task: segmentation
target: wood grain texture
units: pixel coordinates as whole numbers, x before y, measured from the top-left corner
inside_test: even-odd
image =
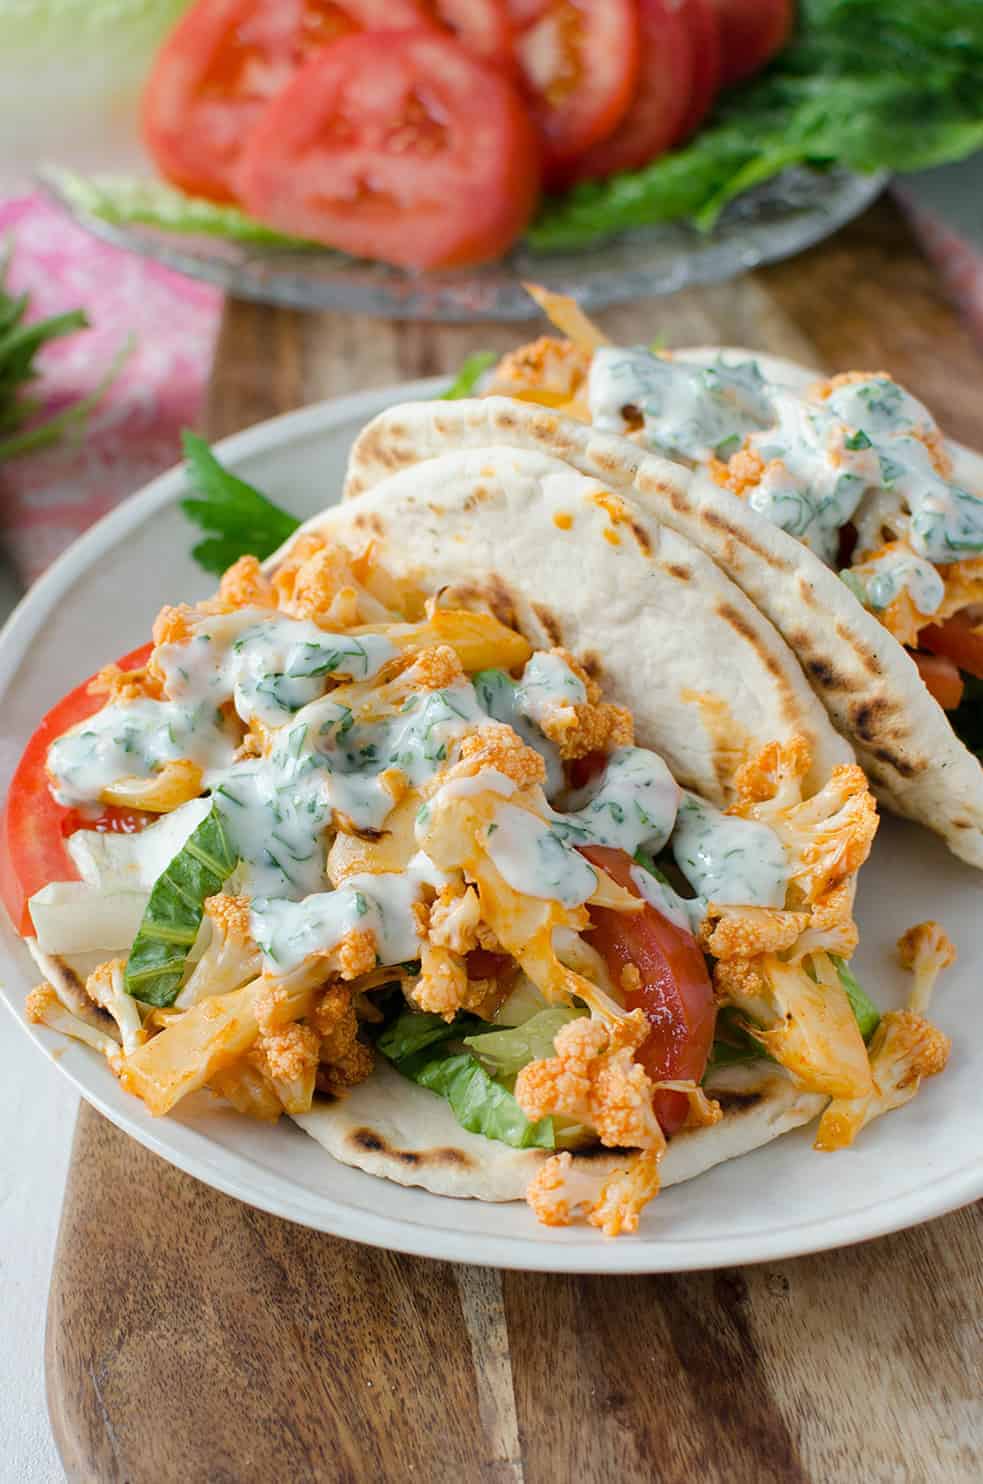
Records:
[[[69,1479],[102,1484],[302,1484],[308,1481],[476,1481],[480,1484],[649,1484],[936,1484],[969,1484],[983,1477],[983,1205],[868,1246],[786,1263],[687,1276],[585,1278],[490,1272],[378,1252],[311,1233],[244,1207],[170,1168],[85,1108],[80,1114],[49,1305],[47,1351],[49,1410]],[[633,342],[743,344],[837,369],[886,366],[928,401],[952,435],[983,445],[978,409],[983,363],[893,208],[884,202],[828,244],[740,281],[622,307],[601,317],[611,336]],[[515,345],[515,327],[408,325],[231,304],[223,325],[206,429],[215,437],[304,402],[455,368],[469,350]]]

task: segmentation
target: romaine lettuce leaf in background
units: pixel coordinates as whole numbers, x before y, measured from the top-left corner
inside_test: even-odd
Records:
[[[0,193],[23,188],[46,159],[81,170],[149,170],[139,140],[138,111],[140,91],[159,44],[175,20],[188,8],[189,0],[0,0]]]

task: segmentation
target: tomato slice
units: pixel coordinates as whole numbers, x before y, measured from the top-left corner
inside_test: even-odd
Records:
[[[690,33],[692,56],[692,72],[689,104],[676,143],[680,143],[691,136],[700,126],[712,108],[721,84],[722,64],[720,27],[713,0],[672,0],[678,6],[678,15]]]
[[[68,694],[47,713],[29,741],[12,779],[0,826],[0,895],[15,926],[24,937],[34,933],[28,905],[31,896],[51,881],[79,879],[73,863],[64,848],[63,839],[77,827],[99,827],[98,821],[133,811],[101,811],[88,825],[83,814],[58,803],[51,794],[44,765],[50,744],[79,721],[101,709],[106,697],[89,693],[92,676]],[[146,664],[153,646],[149,643],[125,656],[118,662],[122,669],[134,669]]]
[[[639,0],[641,59],[639,79],[633,102],[613,133],[595,143],[576,160],[567,178],[571,181],[604,177],[622,171],[636,169],[663,154],[680,136],[690,106],[693,69],[693,41],[672,0]]]
[[[448,30],[471,54],[491,64],[510,71],[515,67],[512,28],[504,0],[418,0],[422,13],[437,25]]]
[[[721,85],[727,87],[744,80],[765,66],[787,41],[793,25],[795,13],[794,0],[713,0],[720,28],[722,70]]]
[[[269,107],[249,139],[241,163],[242,198],[250,212],[273,227],[364,256],[418,269],[469,264],[497,257],[510,246],[528,222],[538,197],[538,149],[534,127],[510,78],[473,58],[454,40],[426,31],[349,36],[308,63]]]
[[[930,625],[920,631],[918,641],[920,648],[928,650],[935,655],[948,658],[961,670],[977,678],[983,678],[983,625],[971,621],[971,616],[963,611],[951,616],[940,625]]]
[[[948,657],[927,653],[916,652],[911,654],[917,666],[922,679],[932,696],[944,710],[954,710],[958,708],[963,696],[964,684],[956,664]]]
[[[628,1009],[643,1008],[652,1029],[636,1055],[653,1080],[702,1080],[713,1040],[716,1010],[711,982],[703,953],[692,934],[676,926],[649,904],[638,914],[620,913],[611,909],[591,908],[590,942],[600,953],[617,983],[625,965],[634,964],[642,976],[639,990],[624,995]],[[640,895],[631,878],[632,860],[625,852],[607,847],[582,847],[582,854],[635,896]],[[686,1118],[689,1104],[685,1094],[669,1091],[656,1092],[653,1107],[667,1136],[679,1130]]]
[[[566,182],[571,165],[593,145],[613,132],[627,113],[635,93],[640,67],[640,23],[637,5],[630,0],[508,0],[515,37],[516,54],[524,86],[543,143],[544,177],[548,186],[559,187]]]
[[[416,0],[238,0],[198,0],[172,30],[157,57],[143,96],[142,122],[145,145],[164,176],[185,191],[222,202],[237,199],[236,172],[244,142],[266,104],[281,91],[301,65],[329,43],[357,31],[418,27],[425,24]]]

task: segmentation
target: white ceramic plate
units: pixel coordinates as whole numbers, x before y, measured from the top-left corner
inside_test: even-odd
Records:
[[[645,1212],[638,1236],[607,1240],[591,1228],[542,1229],[524,1204],[494,1205],[442,1198],[379,1180],[337,1164],[287,1120],[274,1128],[256,1125],[204,1095],[184,1103],[178,1116],[155,1120],[121,1090],[103,1061],[85,1048],[25,1023],[29,1035],[96,1108],[150,1149],[206,1183],[269,1212],[335,1235],[442,1259],[557,1271],[670,1271],[782,1258],[870,1238],[941,1214],[983,1195],[983,1001],[978,990],[983,877],[955,861],[933,837],[914,827],[886,819],[859,888],[860,976],[884,1008],[901,1003],[907,986],[891,950],[902,929],[929,916],[940,919],[960,949],[960,963],[944,975],[933,1015],[956,1043],[947,1073],[927,1083],[913,1104],[873,1124],[851,1151],[829,1156],[812,1152],[809,1131],[800,1131],[664,1194]],[[0,636],[0,784],[4,792],[20,752],[43,712],[98,665],[144,642],[161,604],[203,596],[211,585],[190,560],[192,532],[176,506],[187,486],[179,469],[165,475],[102,521],[60,559],[24,600]],[[367,419],[393,401],[434,394],[441,384],[432,381],[350,397],[267,422],[220,445],[223,459],[303,518],[337,498],[349,445]],[[23,998],[38,976],[22,944],[0,912],[0,972],[5,1000],[21,1023]]]

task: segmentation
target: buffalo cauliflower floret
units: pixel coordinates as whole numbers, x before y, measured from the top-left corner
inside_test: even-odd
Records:
[[[271,608],[276,606],[272,583],[264,574],[259,560],[254,555],[243,555],[221,576],[216,603],[202,607],[214,606],[221,611],[248,607]]]
[[[319,1059],[319,1038],[311,1027],[297,1021],[263,1032],[247,1055],[252,1065],[268,1078],[284,1110],[292,1115],[309,1111],[312,1102]]]
[[[659,1191],[659,1162],[663,1149],[642,1150],[607,1176],[576,1166],[569,1151],[549,1158],[527,1187],[526,1199],[540,1223],[551,1226],[566,1226],[581,1212],[608,1237],[637,1231],[640,1212]]]
[[[749,490],[755,488],[762,482],[768,469],[775,465],[781,465],[781,460],[775,460],[768,465],[758,452],[746,444],[740,449],[726,462],[715,457],[710,460],[711,474],[716,482],[736,495],[743,498]]]
[[[115,959],[102,963],[87,977],[86,990],[90,998],[111,1015],[119,1030],[125,1055],[129,1055],[146,1040],[137,1000],[125,990],[125,959]]]
[[[292,544],[289,551],[271,579],[278,607],[284,611],[289,611],[299,576],[306,562],[322,550],[326,545],[324,537],[312,531],[301,533]]]
[[[927,1010],[939,972],[955,963],[957,954],[954,946],[938,922],[927,921],[911,927],[898,941],[897,947],[902,966],[913,973],[914,983],[909,997],[908,1008],[922,1015]]]
[[[429,916],[425,931],[431,943],[448,949],[458,954],[465,954],[479,947],[477,933],[480,922],[480,906],[476,890],[470,886],[461,891],[451,886],[444,886],[429,910]]]
[[[488,393],[559,407],[577,399],[584,390],[590,367],[593,352],[568,340],[544,336],[507,354],[496,367]]]
[[[105,1055],[111,1064],[118,1060],[121,1048],[110,1035],[80,1018],[64,1007],[53,986],[44,981],[29,993],[25,1002],[25,1014],[30,1023],[43,1024],[52,1030],[80,1041]]]
[[[440,780],[445,782],[460,778],[476,776],[487,769],[492,769],[510,779],[521,789],[544,783],[546,775],[545,762],[540,754],[525,744],[515,731],[505,723],[489,722],[479,730],[465,737],[460,744],[459,760]]]
[[[210,937],[205,950],[175,1001],[178,1008],[186,1008],[209,996],[227,993],[242,986],[260,973],[261,953],[251,934],[250,919],[250,900],[246,897],[221,893],[205,900],[204,912],[210,928]]]
[[[653,1085],[643,1067],[633,1060],[633,1054],[650,1030],[643,1012],[638,1010],[612,1024],[586,1018],[572,1021],[558,1032],[554,1043],[556,1056],[530,1063],[519,1072],[515,1088],[516,1098],[530,1122],[551,1115],[565,1116],[595,1128],[602,1143],[609,1147],[661,1148],[665,1141],[652,1107]]]
[[[579,702],[563,696],[554,697],[537,708],[534,718],[539,728],[546,737],[555,743],[564,759],[580,758],[595,752],[609,752],[618,747],[631,745],[634,740],[634,725],[632,715],[626,708],[602,701],[600,687],[569,651],[557,646],[550,653],[562,662],[582,686],[586,699]]]
[[[835,969],[826,954],[816,953],[809,960],[815,979],[802,964],[791,964],[770,953],[751,960],[737,959],[716,963],[713,980],[719,1001],[734,1006],[747,1016],[749,1032],[806,1088],[835,1097],[866,1097],[872,1087],[867,1051],[848,1000]]]
[[[910,1009],[884,1014],[872,1039],[869,1050],[874,1089],[865,1096],[853,1099],[837,1098],[829,1104],[820,1121],[815,1147],[823,1152],[849,1147],[863,1128],[875,1118],[910,1101],[916,1094],[924,1078],[938,1074],[946,1065],[951,1047],[949,1037]]]
[[[856,764],[836,766],[822,789],[810,798],[802,799],[801,781],[811,762],[807,743],[800,737],[787,744],[772,743],[739,771],[736,781],[736,800],[728,812],[769,825],[789,853],[790,881],[803,903],[816,904],[854,875],[867,858],[878,824],[877,808],[862,769]]]
[[[163,693],[160,676],[149,667],[127,670],[123,670],[116,664],[110,664],[103,667],[88,685],[88,692],[93,695],[106,695],[108,704],[128,703],[143,698],[161,699]]]
[[[336,1094],[344,1088],[357,1085],[366,1079],[373,1069],[374,1055],[372,1048],[358,1040],[358,1025],[353,992],[339,983],[325,988],[313,1005],[309,1020],[320,1039],[320,1063],[317,1073],[317,1086],[319,1090]]]
[[[760,953],[779,953],[793,946],[809,925],[808,914],[771,908],[719,906],[711,901],[700,930],[700,941],[705,950],[717,959],[754,956]]]

